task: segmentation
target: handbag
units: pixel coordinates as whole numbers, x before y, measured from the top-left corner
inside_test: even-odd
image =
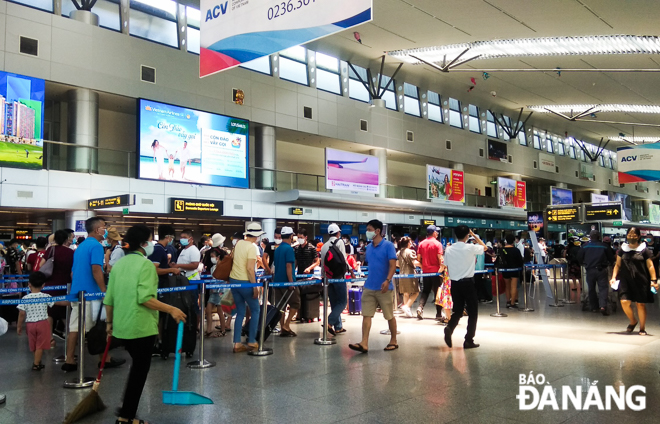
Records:
[[[106,322],[101,320],[101,316],[103,308],[101,304],[95,325],[86,334],[87,348],[90,355],[98,355],[104,353],[108,337],[106,327]],[[113,336],[110,349],[114,349],[120,345],[119,341]]]
[[[214,279],[228,282],[229,280],[233,265],[233,250],[230,254],[225,256],[221,261],[217,263],[212,275]]]
[[[222,297],[220,302],[221,306],[225,306],[230,307],[235,304],[234,303],[234,299],[231,290],[226,290],[228,291],[225,291]]]
[[[52,247],[44,265],[39,268],[38,269],[39,272],[43,273],[46,277],[46,279],[48,279],[52,276],[54,269],[54,259],[55,247]]]

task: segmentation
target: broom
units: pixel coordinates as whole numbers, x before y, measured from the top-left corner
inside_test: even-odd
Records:
[[[91,414],[102,411],[106,408],[98,393],[100,382],[111,343],[111,337],[108,337],[108,339],[97,378],[94,383],[91,392],[68,414],[66,416],[64,424],[71,424]]]

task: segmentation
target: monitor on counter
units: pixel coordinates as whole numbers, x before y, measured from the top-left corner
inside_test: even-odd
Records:
[[[144,179],[241,188],[249,188],[249,121],[241,119],[143,99],[138,99],[138,118],[138,178]]]

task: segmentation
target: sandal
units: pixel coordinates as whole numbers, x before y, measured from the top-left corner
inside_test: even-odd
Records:
[[[644,330],[640,330],[638,334],[642,336],[646,336],[649,334]]]
[[[44,369],[46,367],[42,364],[33,364],[32,369],[34,371],[40,371]]]
[[[626,330],[628,333],[632,333],[637,325],[637,321],[635,324],[628,325]]]
[[[53,349],[56,347],[56,342],[54,338],[51,338],[50,344],[50,348]]]
[[[335,330],[335,333],[338,334],[346,333],[347,331],[346,329],[342,328],[338,330]]]
[[[149,424],[147,421],[135,419],[127,421],[122,421],[119,419],[118,418],[115,422],[115,424]]]
[[[217,338],[225,336],[225,332],[217,331],[213,331],[211,332],[205,333],[205,338]]]
[[[361,344],[357,343],[358,344],[349,344],[348,347],[352,350],[354,350],[363,353],[368,353],[368,349],[365,349]]]
[[[398,344],[388,344],[384,350],[385,351],[391,351],[395,350],[399,348]]]

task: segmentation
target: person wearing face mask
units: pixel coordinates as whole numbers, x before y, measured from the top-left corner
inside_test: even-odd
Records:
[[[123,403],[119,411],[116,423],[136,423],[135,417],[143,389],[150,369],[152,349],[158,333],[158,312],[169,314],[177,322],[186,320],[186,315],[180,310],[157,300],[158,278],[155,266],[146,258],[152,255],[155,249],[150,229],[144,225],[137,225],[128,229],[125,238],[129,253],[116,263],[110,276],[110,280],[104,301],[107,316],[106,327],[107,334],[120,340],[132,358],[132,363],[123,397]]]
[[[183,274],[191,280],[198,280],[201,278],[198,270],[201,260],[200,250],[194,245],[193,232],[189,229],[185,229],[180,233],[180,237],[179,241],[182,247],[182,251],[180,253],[176,263],[170,266],[179,268],[182,274]]]
[[[99,217],[93,217],[86,220],[85,225],[88,236],[79,246],[74,253],[74,257],[72,269],[72,281],[70,295],[74,297],[78,296],[79,292],[91,293],[106,292],[106,285],[103,270],[104,251],[101,242],[107,237],[108,232],[105,220]],[[62,371],[69,372],[77,370],[77,366],[74,356],[78,340],[78,319],[85,319],[85,328],[88,330],[92,328],[101,306],[101,300],[95,300],[86,302],[86,317],[79,317],[79,310],[77,302],[72,302],[72,308],[69,323],[69,334],[67,342],[66,362],[62,366]],[[123,364],[126,360],[116,360],[108,355],[105,365],[105,369],[117,367]],[[102,363],[98,362],[99,368]]]
[[[205,309],[207,327],[205,331],[205,336],[209,338],[215,338],[224,336],[226,332],[224,314],[220,306],[221,296],[219,290],[206,290]],[[225,238],[221,233],[216,233],[210,239],[210,248],[206,252],[203,258],[204,269],[207,273],[212,275],[216,265],[228,254],[223,248]],[[212,326],[213,320],[212,318],[214,310],[218,313],[220,324],[220,331],[214,331]]]
[[[108,257],[106,261],[106,271],[108,274],[111,272],[112,268],[117,262],[120,259],[125,256],[124,250],[123,250],[121,245],[122,237],[114,227],[108,228],[108,235],[105,241],[109,245],[108,253]]]
[[[631,227],[627,234],[627,243],[623,243],[617,253],[616,263],[614,267],[613,274],[610,284],[614,286],[619,279],[618,292],[622,307],[630,322],[626,330],[629,334],[633,332],[639,322],[640,328],[639,335],[648,335],[645,330],[646,316],[646,303],[654,303],[654,298],[651,288],[659,289],[657,282],[655,270],[652,259],[652,254],[641,239],[641,232],[637,227]],[[636,321],[633,310],[633,303],[636,304],[638,316]]]
[[[274,238],[273,242],[267,244],[264,250],[262,259],[264,268],[266,274],[272,274],[272,267],[274,259],[274,254],[275,250],[282,242],[281,227],[277,227],[274,231]]]

